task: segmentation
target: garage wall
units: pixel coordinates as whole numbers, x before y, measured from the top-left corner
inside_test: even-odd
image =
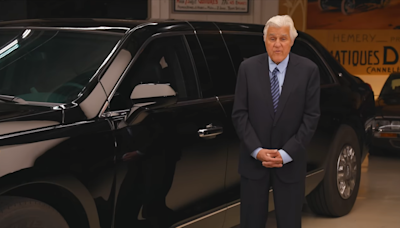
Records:
[[[279,4],[279,0],[249,0],[249,13],[201,13],[189,12],[191,13],[174,12],[172,0],[149,0],[150,8],[150,13],[149,15],[151,19],[174,19],[189,20],[212,21],[227,22],[248,23],[265,24],[268,19],[274,15],[278,14]]]

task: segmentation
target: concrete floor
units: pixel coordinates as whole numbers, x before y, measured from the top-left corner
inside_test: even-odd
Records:
[[[362,164],[362,174],[359,193],[357,200],[351,212],[346,216],[339,218],[326,218],[315,216],[306,206],[304,209],[302,223],[302,228],[400,228],[400,158],[391,156],[368,156]],[[272,228],[276,227],[275,213],[271,211],[266,228]]]

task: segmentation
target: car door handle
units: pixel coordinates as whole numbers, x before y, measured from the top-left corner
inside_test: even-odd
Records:
[[[198,130],[198,133],[201,138],[214,138],[218,135],[222,134],[223,132],[223,127],[217,126],[213,126],[211,123],[209,126],[208,124],[206,129],[202,129]]]

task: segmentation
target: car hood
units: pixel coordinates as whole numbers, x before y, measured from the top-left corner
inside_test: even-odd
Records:
[[[62,119],[62,115],[61,110],[55,110],[51,107],[42,106],[26,105],[17,104],[9,103],[0,103],[0,136],[11,133],[51,126],[60,124]]]
[[[400,95],[392,95],[388,96],[382,96],[377,99],[376,103],[377,111],[377,115],[380,116],[391,116],[396,117],[397,115],[400,119]]]

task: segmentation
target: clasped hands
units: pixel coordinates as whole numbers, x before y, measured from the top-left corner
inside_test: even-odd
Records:
[[[262,161],[262,165],[267,168],[278,168],[283,166],[283,160],[278,150],[274,149],[273,150],[267,149],[261,149],[257,155],[257,159],[260,161]]]

